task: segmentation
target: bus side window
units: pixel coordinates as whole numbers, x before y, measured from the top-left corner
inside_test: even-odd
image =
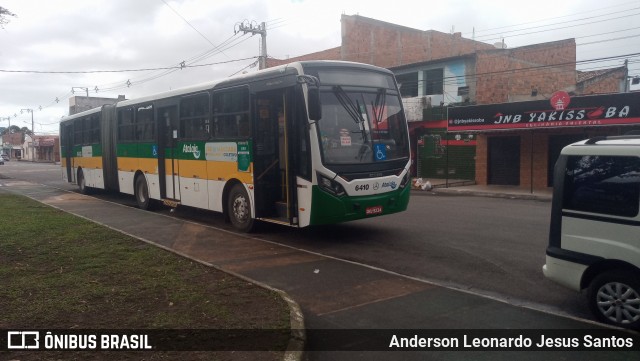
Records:
[[[82,145],[84,142],[83,138],[84,132],[84,118],[79,118],[74,121],[74,145]]]
[[[209,93],[204,93],[182,98],[180,105],[180,119],[181,137],[186,139],[201,140],[206,140],[210,138],[210,120]]]
[[[89,118],[90,120],[89,135],[89,143],[96,144],[100,143],[100,115],[96,114],[94,114]]]
[[[133,119],[133,110],[129,108],[118,111],[118,141],[131,141],[135,140],[135,125]]]
[[[251,126],[249,114],[249,90],[245,87],[219,91],[214,94],[213,98],[214,110],[214,136],[218,138],[245,138],[251,136]]]
[[[154,111],[152,105],[148,105],[146,106],[140,106],[137,108],[136,121],[136,140],[141,141],[149,142],[155,140],[155,132]]]

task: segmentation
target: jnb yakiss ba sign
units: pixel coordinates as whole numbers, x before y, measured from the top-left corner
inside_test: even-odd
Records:
[[[556,92],[547,100],[459,107],[451,107],[448,111],[448,130],[453,131],[514,129],[525,128],[547,128],[615,125],[640,123],[640,92],[590,96],[571,97],[567,92]]]

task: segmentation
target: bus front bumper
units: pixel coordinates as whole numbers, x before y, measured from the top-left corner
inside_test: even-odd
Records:
[[[317,186],[314,185],[312,195],[311,225],[331,224],[373,217],[401,212],[406,210],[409,202],[410,188],[409,186],[392,191],[380,194],[365,196],[348,196],[338,197],[324,191]]]

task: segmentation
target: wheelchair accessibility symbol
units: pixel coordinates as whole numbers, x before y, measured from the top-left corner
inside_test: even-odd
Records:
[[[387,158],[387,150],[384,144],[374,144],[374,149],[375,159],[379,161],[386,160]]]

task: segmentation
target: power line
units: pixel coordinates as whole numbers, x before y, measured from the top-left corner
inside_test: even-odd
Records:
[[[121,81],[100,86],[102,91],[113,91],[130,87],[133,84],[140,85],[170,74],[181,69],[185,68],[185,65],[190,65],[209,58],[219,53],[218,49],[226,50],[236,46],[249,39],[247,38],[243,39],[244,35],[234,40],[235,35],[233,35],[227,39],[216,48],[208,50],[203,53],[190,58],[187,60],[177,64],[169,70],[165,70],[159,73],[150,75],[145,77],[135,78],[129,79],[127,82]]]
[[[539,70],[547,68],[565,67],[571,65],[577,65],[581,63],[586,64],[615,60],[622,60],[622,59],[640,56],[640,53],[633,53],[629,54],[597,58],[573,62],[560,63],[556,64],[535,66],[524,68],[500,70],[488,72],[472,74],[470,75],[459,75],[444,77],[442,79],[443,84],[449,84],[447,85],[457,84],[457,79],[468,79],[477,81],[478,78],[485,76],[489,76],[519,73],[530,71]],[[429,81],[428,78],[427,80],[417,81],[419,80],[414,81],[404,82],[404,84],[413,85]],[[577,71],[576,69],[572,69],[571,72]]]
[[[50,71],[28,70],[12,70],[0,69],[0,72],[9,73],[21,73],[44,74],[84,74],[107,73],[114,73],[137,72],[147,71],[166,70],[173,70],[171,69],[179,70],[185,68],[192,68],[216,65],[251,59],[256,58],[256,56],[252,57],[205,64],[191,65],[180,65],[167,67],[149,68],[132,69],[110,70],[100,70],[78,71]]]
[[[592,21],[588,23],[570,25],[563,27],[521,34],[511,35],[512,36],[517,36],[530,34],[545,31],[549,31],[566,28],[578,26],[589,25],[596,23],[607,21],[616,20],[627,17],[638,15],[638,13],[634,14],[628,14],[629,11],[638,10],[640,7],[630,9],[616,12],[572,20],[569,22],[576,22],[586,20],[590,20],[601,17],[621,13],[627,13],[627,15],[617,17],[608,19],[604,19],[596,21]],[[511,30],[503,32],[494,33],[485,35],[477,36],[477,38],[484,38],[499,35],[502,37],[504,34],[541,28],[548,27],[556,25],[557,24],[546,24],[548,25],[543,25],[526,28]]]
[[[100,87],[96,86],[96,91],[108,91],[125,88],[134,84],[139,85],[159,78],[170,74],[178,70],[188,67],[194,67],[193,63],[198,62],[248,40],[234,39],[235,34],[218,46],[216,46],[195,28],[185,19],[166,3],[165,0],[160,0],[166,5],[209,42],[214,48],[204,53],[173,66],[169,67],[150,68],[146,69],[116,70],[106,70],[66,72],[30,71],[6,71],[0,70],[0,72],[16,72],[51,74],[77,74],[98,73],[102,72],[109,73],[127,72],[160,71],[161,73],[152,75],[141,79],[134,79],[133,83],[127,82],[111,83],[108,88]],[[587,25],[589,24],[575,24],[573,25],[564,27],[542,30],[530,33],[515,34],[512,36],[518,36],[556,30],[571,27]],[[281,27],[286,21],[279,18],[268,21],[270,29]],[[580,44],[578,46],[593,44],[608,41],[612,41],[626,39],[639,36],[637,35],[632,35],[628,36]],[[623,11],[619,11],[570,21],[571,22],[581,21],[587,19],[591,19],[620,13]],[[610,32],[579,37],[577,38],[583,38],[597,36],[635,29],[635,28]],[[551,25],[543,25],[539,26],[509,31],[510,32],[522,31],[553,26]],[[625,16],[601,20],[600,22],[616,20],[624,17],[633,16],[639,14],[632,14]],[[578,15],[574,14],[549,19],[558,19]],[[59,102],[60,97],[45,108]],[[197,66],[208,66],[220,63],[213,63],[211,64],[203,64]],[[627,12],[638,9],[638,8],[623,10]],[[494,28],[481,31],[495,30],[500,28]],[[496,34],[489,34],[480,37],[486,37]],[[512,27],[517,25],[500,27],[503,28]],[[534,23],[536,22],[523,23],[526,24]],[[228,45],[225,49],[221,49]],[[602,8],[607,9],[612,7]]]
[[[205,64],[194,65],[184,66],[187,68],[195,68],[223,64],[254,59],[258,58],[254,56],[252,57],[244,58],[225,61],[213,63]],[[61,97],[57,97],[55,101],[44,107],[40,106],[38,108],[40,111],[53,105],[58,103],[60,98],[64,98],[68,97],[71,93],[67,93]],[[96,71],[99,72],[110,73],[114,72],[118,73],[122,72],[126,72],[128,70],[122,70],[120,71]],[[168,67],[164,68],[155,68],[158,69],[172,69],[177,70],[181,68],[175,69],[177,67]],[[143,71],[146,69],[135,69],[132,71]],[[13,116],[13,118],[18,118],[18,114],[16,112]],[[51,72],[54,74],[66,73],[64,72]],[[119,88],[115,87],[107,90],[114,90]],[[25,73],[31,71],[19,71]],[[38,72],[38,74],[42,74],[42,72]],[[91,72],[96,72],[95,70]],[[76,73],[75,71],[71,73]]]
[[[211,45],[215,48],[218,47],[212,42],[194,26],[186,19],[176,10],[172,7],[164,0],[160,0],[179,17],[190,27],[195,31]],[[227,55],[223,53],[223,55],[225,55],[226,56]]]
[[[553,28],[548,29],[544,30],[535,31],[524,33],[510,35],[509,37],[514,37],[535,34],[543,32],[559,30],[580,26],[591,25],[595,23],[599,23],[624,18],[640,15],[640,13],[633,13],[635,14],[630,14],[622,16],[616,18],[599,20],[600,21],[594,21],[587,23],[571,25]],[[496,35],[501,35],[498,37],[490,38],[482,41],[487,41],[504,38],[504,34],[500,34],[496,33],[497,34],[490,34],[482,37],[482,38],[491,36]],[[508,31],[511,32],[534,29],[539,27],[533,27],[535,28],[524,29],[520,29],[512,31]],[[546,26],[551,26],[550,24]]]
[[[518,24],[503,26],[492,28],[487,29],[475,30],[471,33],[465,33],[465,35],[470,35],[474,34],[478,32],[492,31],[506,28],[515,27],[523,25],[531,24],[566,18],[583,14],[592,13],[599,11],[628,5],[630,4],[637,5],[637,0],[629,2],[612,6],[601,8],[580,12],[572,14],[555,17],[547,18]],[[600,16],[611,15],[609,14],[604,14]],[[569,21],[575,21],[574,19]],[[628,10],[622,10],[625,11],[630,11]]]

